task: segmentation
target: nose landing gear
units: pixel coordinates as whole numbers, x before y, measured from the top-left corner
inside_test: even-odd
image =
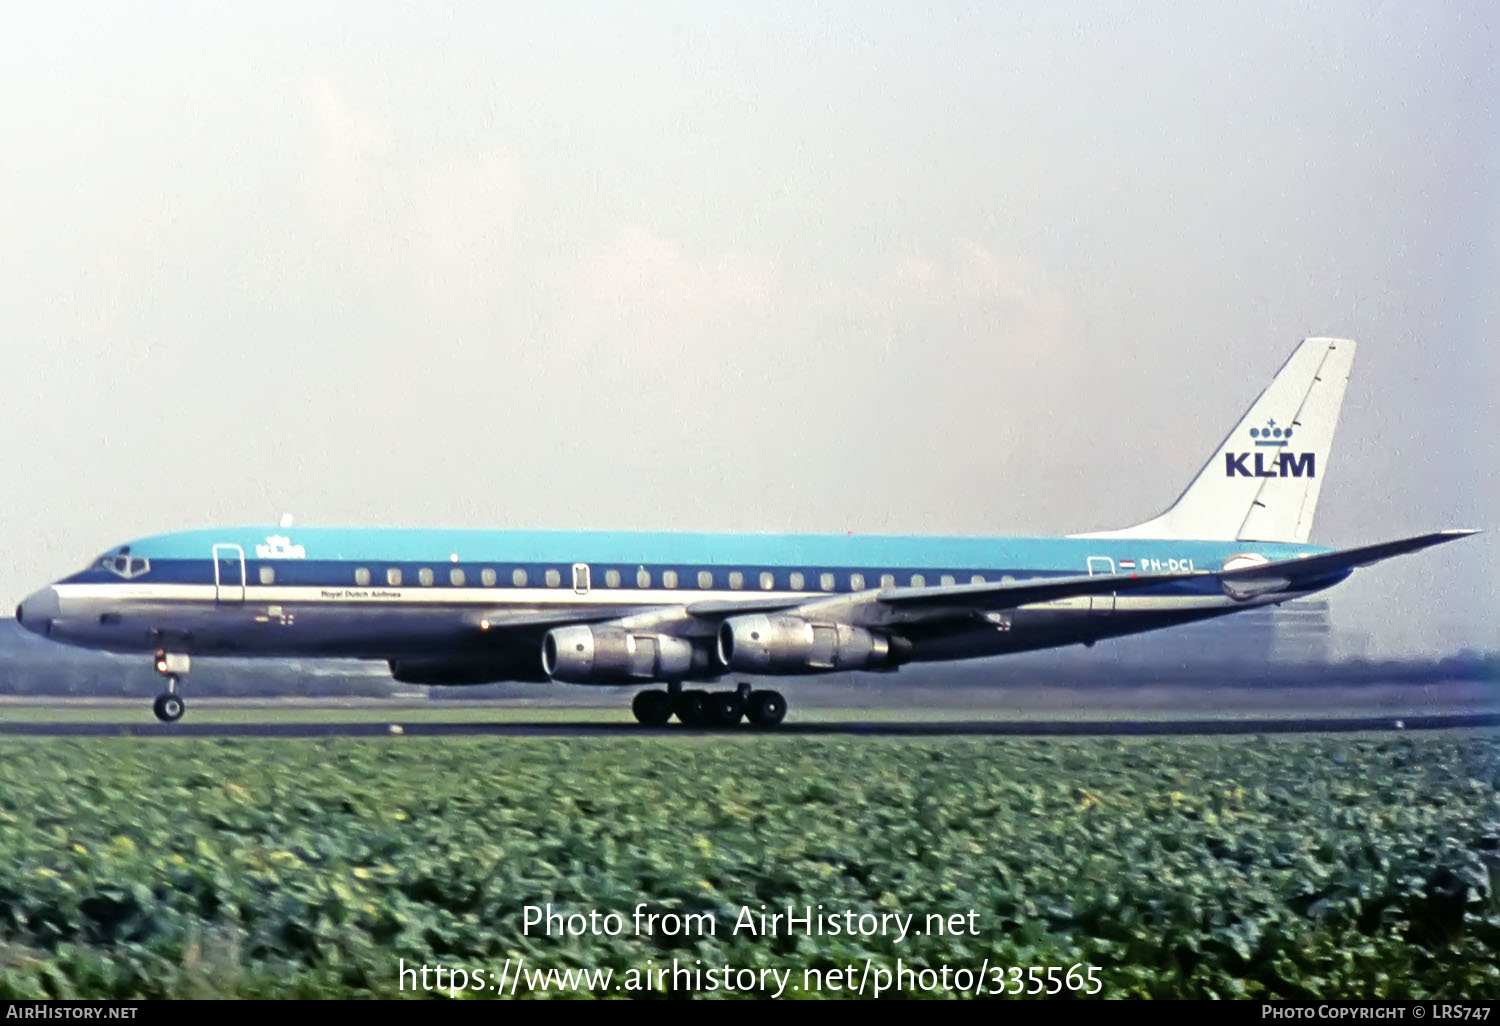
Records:
[[[175,722],[181,718],[185,711],[185,703],[178,691],[181,676],[186,674],[190,668],[190,660],[188,655],[160,650],[156,653],[155,666],[157,673],[166,678],[166,691],[155,698],[152,708],[154,715],[162,722]]]
[[[156,697],[153,703],[153,712],[158,719],[164,722],[174,722],[181,718],[185,710],[185,704],[182,698],[172,689]],[[176,683],[175,678],[169,682],[169,688],[174,688]]]

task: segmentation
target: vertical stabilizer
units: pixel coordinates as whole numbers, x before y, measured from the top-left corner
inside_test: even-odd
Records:
[[[1177,501],[1166,512],[1144,523],[1119,530],[1091,533],[1088,537],[1133,537],[1300,542],[1308,540],[1356,347],[1350,339],[1312,338],[1303,341]]]

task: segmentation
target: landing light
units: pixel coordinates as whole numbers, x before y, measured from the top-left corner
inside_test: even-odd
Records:
[[[481,630],[488,630],[490,627],[490,621],[487,619],[482,619],[479,625]]]

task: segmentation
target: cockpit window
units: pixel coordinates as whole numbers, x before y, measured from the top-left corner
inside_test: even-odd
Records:
[[[136,557],[128,555],[128,550],[123,550],[118,553],[104,556],[99,560],[98,567],[125,579],[132,579],[143,575],[149,572],[149,560],[144,557]]]

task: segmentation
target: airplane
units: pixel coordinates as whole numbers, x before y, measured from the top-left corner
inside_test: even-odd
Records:
[[[22,601],[15,614],[22,627],[58,642],[124,653],[150,653],[166,687],[152,705],[160,721],[177,721],[185,710],[181,684],[195,656],[333,657],[384,660],[397,681],[434,685],[469,685],[501,681],[642,686],[631,706],[639,723],[775,727],[788,712],[782,693],[740,681],[731,689],[704,690],[724,677],[782,677],[845,671],[894,671],[906,663],[976,658],[1105,639],[1217,617],[1305,596],[1342,582],[1357,568],[1477,532],[1450,529],[1357,548],[1335,549],[1307,543],[1356,347],[1349,339],[1311,338],[1303,340],[1177,500],[1163,514],[1131,527],[1058,537],[956,537],[260,527],[215,528],[163,534],[122,544]]]

